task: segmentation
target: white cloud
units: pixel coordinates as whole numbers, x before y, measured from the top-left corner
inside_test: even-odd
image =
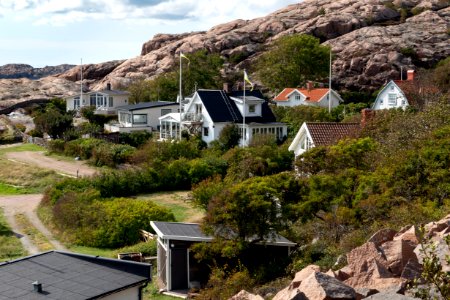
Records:
[[[175,22],[182,20],[195,19],[210,26],[238,18],[249,19],[264,15],[274,10],[297,1],[289,0],[251,0],[247,1],[235,0],[220,1],[206,0],[93,0],[72,0],[68,1],[54,0],[1,0],[0,5],[0,11],[3,15],[13,14],[16,19],[27,19],[36,24],[50,24],[59,26],[91,19],[100,20],[105,19],[145,21],[151,23],[156,21]]]

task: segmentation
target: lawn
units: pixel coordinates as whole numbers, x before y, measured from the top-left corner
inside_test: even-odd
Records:
[[[32,144],[22,144],[22,145],[4,148],[0,148],[0,195],[9,195],[26,194],[39,193],[43,192],[45,188],[62,178],[62,176],[51,170],[42,169],[35,166],[9,160],[4,157],[4,154],[8,152],[35,151],[44,151],[45,149],[39,146]]]
[[[204,214],[202,210],[193,206],[192,202],[189,199],[189,191],[176,191],[174,192],[163,192],[151,194],[143,195],[139,196],[138,199],[150,200],[159,205],[166,208],[170,209],[178,222],[188,222],[195,223],[200,222]]]
[[[12,260],[24,256],[28,254],[23,247],[20,241],[14,234],[7,223],[3,214],[3,211],[0,207],[0,261]]]

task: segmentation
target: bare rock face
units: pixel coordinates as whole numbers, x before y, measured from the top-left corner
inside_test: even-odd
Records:
[[[56,75],[68,71],[75,66],[66,64],[55,66],[48,66],[41,68],[33,68],[32,66],[25,64],[8,64],[6,65],[0,66],[0,79],[17,79],[22,78],[35,79],[39,79],[48,76]]]
[[[282,36],[294,33],[304,33],[313,35],[332,46],[335,57],[333,64],[333,84],[343,88],[357,90],[364,89],[375,90],[387,80],[399,78],[400,67],[411,68],[418,66],[428,66],[449,55],[447,27],[450,21],[448,5],[439,0],[415,1],[397,1],[396,5],[411,10],[428,3],[425,7],[432,10],[407,19],[405,23],[400,23],[399,11],[386,6],[382,0],[359,1],[355,0],[308,0],[301,3],[288,6],[265,17],[249,20],[237,20],[216,26],[205,32],[195,32],[176,35],[166,34],[159,34],[143,45],[141,55],[126,61],[104,78],[102,84],[93,87],[103,86],[105,81],[127,83],[133,78],[142,76],[149,77],[171,70],[176,64],[176,57],[179,52],[188,53],[203,49],[220,54],[226,58],[239,53],[244,60],[236,63],[241,67],[252,63],[264,47]],[[418,54],[414,59],[403,54],[408,47]]]
[[[297,273],[292,281],[289,286],[277,293],[273,299],[274,300],[299,300],[304,297],[302,292],[298,289],[302,282],[304,280],[309,277],[312,273],[320,272],[320,267],[315,265],[309,265]]]
[[[377,248],[378,247],[379,247],[384,243],[388,241],[392,241],[394,237],[397,233],[395,230],[389,229],[381,229],[370,237],[368,241],[369,242],[373,242]]]
[[[331,46],[334,54],[332,82],[337,89],[361,90],[374,91],[388,80],[400,78],[400,69],[427,67],[450,55],[448,28],[450,21],[450,5],[448,1],[436,0],[395,0],[391,6],[383,0],[306,0],[301,3],[290,5],[264,17],[248,20],[237,20],[216,26],[205,32],[193,32],[181,34],[158,34],[142,46],[141,55],[124,61],[117,61],[85,66],[85,84],[94,90],[103,88],[107,82],[117,86],[127,86],[134,78],[149,78],[171,70],[176,66],[179,52],[188,53],[203,49],[210,52],[218,53],[225,58],[234,57],[233,62],[224,66],[223,73],[227,75],[230,71],[252,65],[256,58],[266,50],[267,46],[283,36],[295,33],[310,34],[320,39],[324,44]],[[75,68],[58,77],[73,81],[79,80],[79,69]],[[401,20],[400,8],[410,12],[405,20]]]

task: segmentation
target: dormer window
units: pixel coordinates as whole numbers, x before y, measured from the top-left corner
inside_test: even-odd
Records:
[[[249,105],[249,113],[255,113],[256,111],[256,105]]]

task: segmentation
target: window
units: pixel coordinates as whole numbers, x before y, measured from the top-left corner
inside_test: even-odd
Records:
[[[207,127],[203,127],[203,136],[205,136],[205,137],[209,135],[209,128]]]
[[[109,98],[109,107],[113,107],[113,98],[111,95]]]
[[[161,109],[161,116],[163,116],[172,112],[172,109]]]
[[[80,97],[74,97],[73,101],[74,105],[74,109],[78,109],[80,106]]]
[[[256,109],[256,105],[249,105],[249,112],[251,113],[255,113]]]
[[[389,93],[388,96],[388,105],[391,106],[396,106],[397,102],[397,95],[393,93]]]
[[[135,114],[137,115],[133,115],[133,124],[147,124],[147,115],[143,114]]]
[[[404,98],[402,101],[402,106],[406,105],[406,102]]]
[[[391,91],[395,90],[394,89],[394,85],[391,85],[390,88]]]
[[[296,94],[294,99],[300,101],[301,99],[301,95]]]

